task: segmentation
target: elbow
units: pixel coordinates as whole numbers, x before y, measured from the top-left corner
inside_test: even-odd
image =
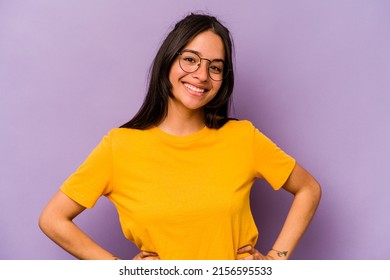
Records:
[[[42,232],[49,237],[52,236],[53,233],[55,229],[55,226],[57,218],[53,216],[47,208],[45,208],[42,212],[40,216],[38,221],[38,225]]]
[[[319,204],[322,196],[322,189],[319,183],[315,180],[314,179],[314,183],[313,181],[311,185],[310,183],[310,190],[313,203],[315,206],[316,208]]]
[[[43,210],[38,220],[38,225],[42,232],[45,232],[43,233],[47,234],[49,228],[50,220],[47,216],[45,210]]]
[[[303,184],[301,188],[294,194],[296,197],[300,197],[308,203],[314,211],[318,206],[320,202],[322,195],[322,189],[319,183],[312,177],[304,184]]]

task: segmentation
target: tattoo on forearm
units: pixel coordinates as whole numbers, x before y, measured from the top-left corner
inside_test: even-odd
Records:
[[[288,253],[288,251],[280,251],[272,248],[271,251],[274,251],[278,253],[276,254],[280,257],[286,257]]]

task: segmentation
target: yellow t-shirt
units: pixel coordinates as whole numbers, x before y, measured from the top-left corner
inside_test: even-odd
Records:
[[[62,191],[73,200],[86,207],[93,207],[100,196],[104,195],[113,202],[118,211],[122,229],[126,238],[132,241],[142,250],[156,252],[161,259],[236,259],[238,248],[249,244],[253,245],[257,242],[258,232],[251,213],[249,202],[249,193],[255,178],[265,178],[274,189],[280,188],[288,178],[295,164],[295,160],[286,154],[260,132],[248,121],[230,121],[219,129],[210,129],[206,127],[196,133],[185,136],[174,136],[155,128],[144,130],[121,128],[112,129],[74,174],[69,177],[61,187]]]

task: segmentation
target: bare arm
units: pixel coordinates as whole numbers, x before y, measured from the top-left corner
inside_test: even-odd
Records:
[[[85,208],[68,197],[60,191],[58,191],[44,209],[39,220],[39,226],[46,235],[65,250],[74,256],[79,259],[117,259],[113,255],[101,247],[80,229],[73,221],[75,217],[85,210]]]
[[[294,199],[282,229],[273,247],[275,250],[288,252],[286,256],[279,257],[277,251],[269,251],[268,255],[278,258],[288,259],[309,225],[315,213],[321,197],[321,190],[320,186],[314,178],[304,169],[297,163],[287,182],[284,184],[283,188],[294,195]]]
[[[288,179],[282,188],[294,195],[294,199],[284,224],[280,233],[273,246],[274,250],[270,250],[266,256],[264,256],[251,246],[247,246],[239,250],[240,253],[247,252],[251,253],[251,255],[244,259],[288,259],[309,225],[315,213],[321,197],[321,190],[320,186],[314,178],[304,169],[297,163]]]

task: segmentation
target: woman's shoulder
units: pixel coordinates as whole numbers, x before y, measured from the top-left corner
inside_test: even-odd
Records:
[[[219,129],[218,133],[221,137],[235,139],[235,141],[248,141],[253,138],[255,130],[255,126],[248,120],[229,120],[224,126]]]
[[[107,137],[110,141],[114,142],[118,142],[127,141],[131,140],[132,142],[137,141],[142,141],[146,134],[147,130],[134,129],[128,128],[111,128],[107,133],[105,137]]]
[[[225,129],[230,130],[240,131],[245,132],[243,131],[254,132],[252,131],[256,128],[255,127],[250,120],[244,120],[232,119],[228,121],[224,126]]]
[[[136,135],[146,133],[144,132],[149,130],[148,129],[142,130],[143,129],[139,129],[127,128],[120,127],[116,128],[113,128],[109,130],[107,134],[111,136],[117,137],[131,135]]]

